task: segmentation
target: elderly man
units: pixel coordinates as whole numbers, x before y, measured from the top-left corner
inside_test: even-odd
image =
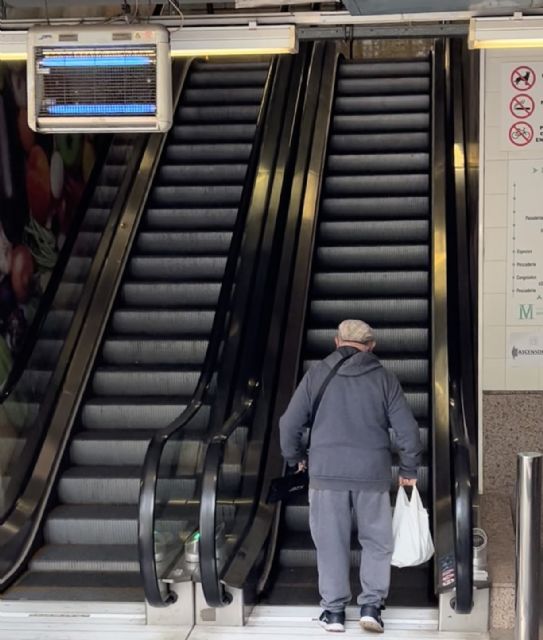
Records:
[[[280,422],[281,447],[283,455],[289,464],[305,469],[307,456],[302,443],[303,435],[312,415],[313,405],[327,377],[328,382],[322,393],[312,427],[308,465],[309,478],[310,529],[316,548],[322,611],[319,622],[328,631],[344,631],[345,607],[351,600],[349,575],[351,530],[351,511],[355,513],[358,529],[358,539],[362,548],[360,571],[361,593],[358,598],[361,626],[368,631],[383,632],[384,628],[380,613],[389,591],[391,558],[393,549],[390,495],[391,475],[391,447],[389,428],[394,431],[400,457],[399,485],[415,485],[422,448],[418,426],[408,405],[396,376],[385,369],[373,353],[376,343],[372,327],[360,320],[345,320],[339,326],[335,340],[336,350],[306,373],[296,390]],[[343,359],[332,378],[329,373]]]

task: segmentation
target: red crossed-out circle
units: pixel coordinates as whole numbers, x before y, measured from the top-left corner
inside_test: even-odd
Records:
[[[525,122],[516,122],[510,127],[509,134],[509,139],[512,144],[519,147],[523,147],[527,145],[532,141],[534,134],[533,129],[529,123]]]
[[[511,113],[515,118],[524,119],[529,117],[534,114],[535,107],[535,103],[532,97],[527,94],[518,94],[511,99],[509,107]]]
[[[510,78],[513,88],[521,91],[531,89],[534,85],[536,80],[536,76],[534,71],[531,67],[524,65],[514,68]]]

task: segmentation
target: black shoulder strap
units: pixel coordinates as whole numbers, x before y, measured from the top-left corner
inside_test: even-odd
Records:
[[[312,407],[311,418],[309,425],[308,448],[309,449],[311,438],[311,432],[316,414],[325,391],[328,385],[343,363],[358,352],[358,350],[353,353],[343,356],[330,371],[322,384],[318,392]]]

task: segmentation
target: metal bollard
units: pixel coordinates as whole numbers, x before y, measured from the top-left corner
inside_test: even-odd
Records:
[[[543,456],[539,453],[528,452],[518,454],[517,463],[516,529],[516,607],[515,640],[538,640],[539,636],[540,534],[542,464]]]

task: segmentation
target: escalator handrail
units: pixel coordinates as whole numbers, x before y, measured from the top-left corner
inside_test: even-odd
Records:
[[[216,522],[217,490],[220,468],[223,458],[227,440],[239,424],[254,412],[253,422],[271,422],[270,411],[273,407],[273,392],[270,384],[264,384],[262,394],[257,396],[258,389],[251,386],[250,380],[245,387],[246,391],[240,403],[221,431],[210,442],[206,457],[203,476],[200,519],[200,572],[207,604],[211,606],[222,606],[230,602],[230,596],[223,587],[217,559],[216,538],[215,534]],[[298,182],[297,188],[291,188],[297,195],[290,199],[289,217],[298,224],[290,223],[292,236],[288,242],[283,242],[281,248],[281,264],[285,264],[281,271],[286,278],[285,285],[290,289],[290,278],[293,272],[296,253],[295,246],[299,231],[300,213],[303,207],[305,189],[301,182],[305,181],[311,149],[311,134],[307,145],[301,152],[299,157],[303,159],[299,169],[295,171]],[[281,354],[272,346],[278,339],[284,349],[284,343],[278,334],[267,343],[267,354],[263,362],[275,361]],[[322,99],[320,92],[316,91],[310,95],[306,92],[304,111],[317,111],[317,105]],[[320,46],[319,51],[311,65],[313,69],[308,75],[320,80],[324,48]],[[228,569],[230,563],[238,553],[245,554],[238,544],[230,550],[232,556],[224,559],[222,570]],[[279,298],[285,313],[288,309],[288,294],[282,289],[275,293],[276,303]],[[318,190],[309,189],[308,200],[318,197]],[[254,509],[247,528],[255,521],[256,513]],[[314,171],[313,177],[319,183],[318,171]],[[257,484],[257,499],[260,494],[260,480]],[[277,324],[284,324],[279,318]],[[262,475],[260,468],[257,474]],[[243,532],[241,544],[245,535]],[[254,507],[258,507],[258,500]]]
[[[26,329],[21,350],[17,353],[12,366],[0,392],[0,404],[2,404],[10,397],[27,366],[41,332],[42,327],[53,302],[67,265],[72,253],[82,223],[85,217],[101,173],[102,167],[111,143],[112,139],[110,135],[106,141],[101,145],[89,178],[77,207],[76,212],[54,266],[43,294],[40,299],[38,307],[30,324]]]
[[[455,610],[461,614],[470,613],[473,607],[473,546],[472,542],[473,520],[473,515],[470,457],[470,447],[464,413],[461,387],[454,380],[451,384],[450,416],[451,426],[451,451],[454,479],[453,485],[455,565],[456,586]]]
[[[221,346],[228,330],[230,312],[230,302],[235,285],[239,254],[241,247],[253,189],[253,183],[256,172],[264,126],[277,60],[273,59],[270,65],[257,118],[256,129],[236,221],[233,232],[212,327],[201,373],[194,393],[186,409],[170,424],[155,433],[147,449],[142,469],[138,513],[138,547],[141,573],[146,600],[154,607],[168,606],[175,601],[176,595],[170,592],[165,594],[161,588],[157,571],[154,546],[154,528],[156,492],[162,453],[168,441],[188,425],[197,414],[205,402],[217,365]]]
[[[221,465],[224,459],[225,447],[230,437],[234,432],[250,415],[254,407],[255,397],[249,396],[234,410],[225,423],[221,432],[213,437],[207,448],[205,462],[205,470],[203,474],[201,507],[200,514],[200,567],[202,583],[207,594],[206,600],[210,606],[221,606],[231,603],[231,595],[223,589],[220,580],[216,550],[216,513],[219,473]]]

